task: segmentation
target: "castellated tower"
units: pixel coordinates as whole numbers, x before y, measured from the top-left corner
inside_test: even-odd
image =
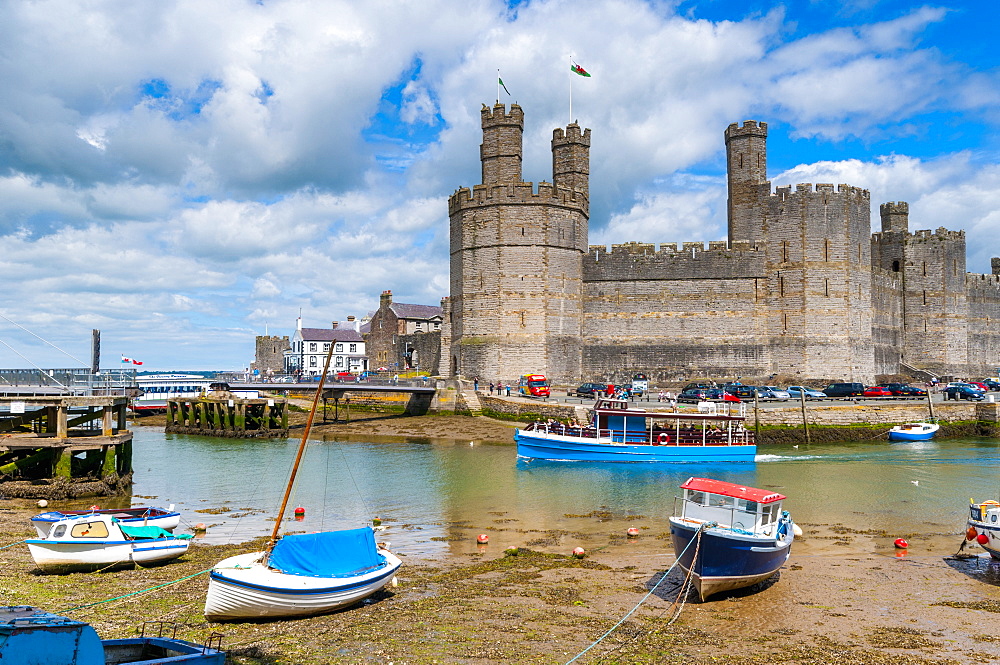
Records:
[[[728,235],[730,241],[749,241],[753,247],[764,240],[760,234],[761,203],[770,193],[770,184],[767,180],[767,162],[766,153],[767,123],[748,120],[741,126],[734,122],[725,130],[728,178]]]
[[[873,264],[897,276],[902,300],[902,362],[906,365],[931,372],[940,376],[965,375],[969,363],[968,330],[969,308],[966,285],[966,247],[964,231],[955,232],[940,228],[934,232],[925,230],[909,233],[907,202],[889,202],[880,206],[882,231],[872,236]]]
[[[449,199],[451,262],[450,330],[441,347],[450,349],[449,374],[508,382],[528,372],[544,373],[557,381],[581,376],[582,256],[587,251],[590,130],[582,131],[575,123],[553,132],[553,184],[521,182],[523,113],[519,105],[483,107],[482,112],[483,141],[481,150],[483,184],[457,190]]]
[[[766,277],[762,296],[767,312],[772,372],[800,374],[802,380],[830,376],[830,368],[836,368],[844,381],[872,381],[875,373],[872,335],[871,286],[870,197],[868,191],[846,185],[808,184],[777,188],[773,195],[767,176],[766,151],[767,124],[748,120],[741,126],[732,123],[725,132],[729,177],[729,242],[744,241],[764,249]]]

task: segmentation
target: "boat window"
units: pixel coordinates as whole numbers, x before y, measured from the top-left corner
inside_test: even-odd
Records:
[[[689,500],[700,505],[707,505],[705,492],[695,491],[690,491],[688,495]]]
[[[997,522],[998,516],[994,514],[995,515],[991,515],[991,521],[993,522]]]
[[[758,505],[757,502],[743,499],[740,499],[738,503],[738,507],[740,510],[744,510],[751,513],[757,513],[758,509]]]
[[[730,497],[718,495],[713,495],[711,499],[712,505],[717,506],[729,508],[733,508],[736,504],[736,500],[734,497]]]
[[[66,524],[58,524],[55,528],[51,536],[55,538],[60,538],[65,534],[66,530]]]
[[[83,523],[74,525],[71,531],[71,536],[79,538],[106,538],[109,534],[106,524],[102,521],[97,522]]]

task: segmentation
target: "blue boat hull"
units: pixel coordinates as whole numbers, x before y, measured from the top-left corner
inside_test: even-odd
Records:
[[[594,439],[556,435],[538,432],[518,430],[515,437],[518,457],[559,461],[625,462],[753,462],[756,454],[756,445],[654,445],[630,443],[600,442]]]
[[[700,524],[693,522],[683,522],[676,518],[670,518],[671,537],[679,565],[686,571],[691,570],[694,581],[702,600],[716,593],[746,587],[767,579],[774,575],[789,557],[793,536],[789,533],[780,540],[774,538],[740,534],[721,527],[708,528],[703,533],[700,544],[691,542],[698,532]]]
[[[933,432],[910,434],[912,433],[902,432],[890,431],[888,435],[889,440],[894,441],[921,441],[933,439],[935,433]]]

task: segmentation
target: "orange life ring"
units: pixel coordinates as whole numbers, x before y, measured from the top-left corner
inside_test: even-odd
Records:
[[[657,443],[662,445],[663,444],[670,444],[670,435],[661,432],[657,438]]]

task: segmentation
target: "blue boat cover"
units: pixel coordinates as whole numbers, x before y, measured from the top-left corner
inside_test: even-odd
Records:
[[[144,539],[170,538],[183,539],[189,539],[193,538],[193,534],[184,534],[176,535],[168,531],[156,526],[130,526],[119,523],[119,527],[125,535],[133,538]]]
[[[385,558],[377,552],[373,530],[370,526],[355,529],[306,534],[286,535],[275,544],[268,561],[268,565],[287,574],[321,577],[347,577],[362,574],[378,568],[385,564]]]

